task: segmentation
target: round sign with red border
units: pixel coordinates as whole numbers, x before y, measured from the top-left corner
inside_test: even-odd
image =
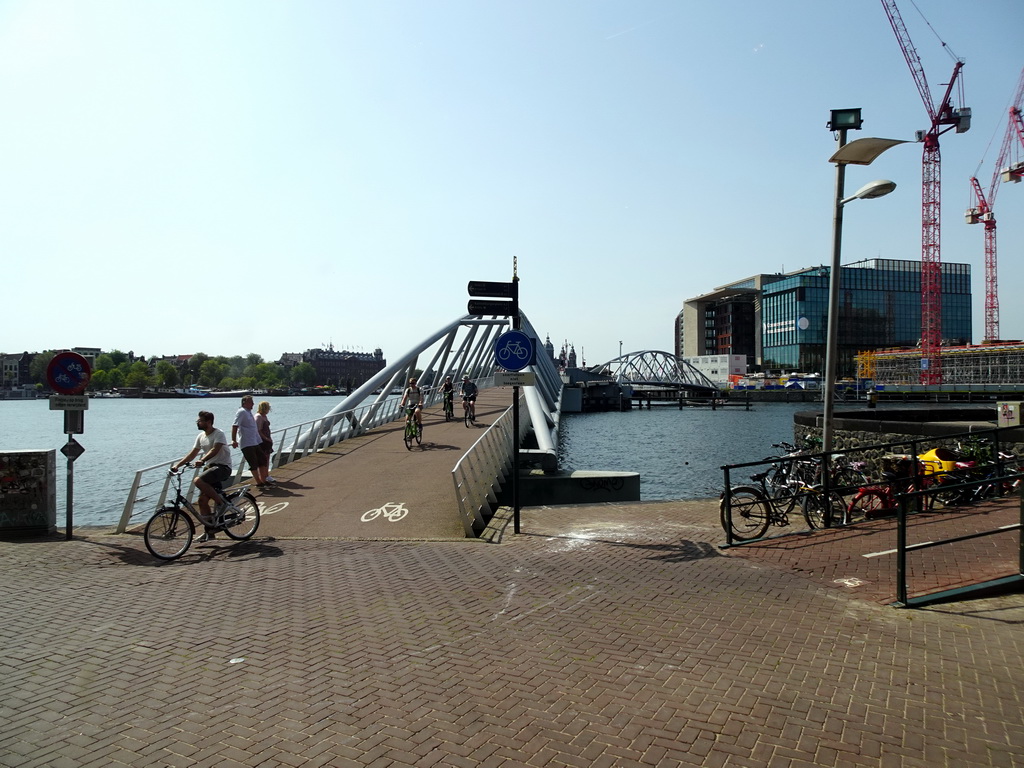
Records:
[[[87,359],[78,353],[70,352],[62,352],[55,355],[48,365],[46,375],[49,386],[57,393],[65,395],[74,395],[81,394],[87,386],[91,378],[91,367]]]

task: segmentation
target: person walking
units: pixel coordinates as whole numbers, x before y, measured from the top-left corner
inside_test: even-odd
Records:
[[[266,483],[265,476],[260,467],[260,462],[262,454],[261,441],[255,419],[252,413],[254,402],[251,395],[244,395],[241,400],[241,406],[236,413],[232,428],[232,447],[240,448],[258,487],[263,487]]]
[[[260,446],[262,453],[260,459],[260,467],[264,480],[264,485],[272,485],[276,482],[269,474],[270,461],[273,451],[273,443],[268,415],[271,409],[269,401],[262,401],[257,406],[255,420],[261,442]]]

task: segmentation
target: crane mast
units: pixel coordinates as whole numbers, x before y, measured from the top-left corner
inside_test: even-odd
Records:
[[[941,227],[941,158],[939,146],[939,136],[954,126],[959,134],[970,128],[970,108],[953,109],[950,96],[963,66],[962,60],[956,62],[945,93],[938,106],[934,104],[922,64],[894,0],[880,0],[903,53],[929,117],[930,127],[917,133],[923,144],[922,173],[922,246],[921,269],[921,365],[920,382],[924,384],[942,384],[941,357]]]
[[[1013,174],[1007,167],[1011,149],[1016,134],[1020,135],[1020,141],[1024,146],[1024,133],[1017,127],[1020,120],[1020,105],[1024,97],[1024,70],[1022,70],[1017,89],[1009,111],[1009,119],[987,195],[975,176],[970,179],[975,205],[966,211],[967,224],[984,223],[985,282],[985,342],[994,342],[1000,338],[998,289],[996,220],[994,210],[1001,175],[1006,174],[1009,180],[1019,181],[1024,172],[1024,167],[1019,168],[1016,178],[1012,178]]]

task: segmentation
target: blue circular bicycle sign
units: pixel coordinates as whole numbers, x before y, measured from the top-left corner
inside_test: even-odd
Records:
[[[515,329],[504,332],[495,342],[495,361],[501,367],[510,371],[521,371],[534,361],[534,344],[532,339],[524,332]]]
[[[46,374],[48,383],[55,392],[64,395],[77,395],[84,391],[91,378],[91,367],[87,359],[78,353],[70,352],[63,352],[55,355],[48,365]]]

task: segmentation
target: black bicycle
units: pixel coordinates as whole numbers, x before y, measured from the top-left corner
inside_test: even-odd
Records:
[[[250,539],[258,529],[260,518],[260,509],[254,497],[248,493],[248,485],[223,494],[228,502],[215,505],[212,520],[204,519],[181,492],[182,472],[172,470],[168,471],[172,479],[175,496],[174,501],[158,510],[145,525],[144,541],[147,548],[154,557],[163,560],[173,560],[183,555],[190,547],[195,536],[196,524],[193,519],[206,527],[209,532],[225,532],[232,540],[241,541]]]
[[[447,391],[443,393],[443,410],[446,422],[450,421],[454,419],[453,400],[453,391]]]

